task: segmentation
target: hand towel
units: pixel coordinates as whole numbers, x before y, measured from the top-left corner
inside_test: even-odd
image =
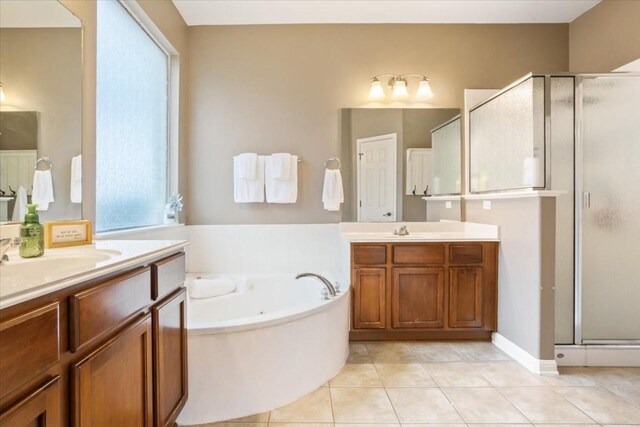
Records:
[[[82,203],[82,155],[79,155],[72,158],[71,164],[70,195],[70,199],[72,203]]]
[[[189,288],[189,294],[192,299],[199,299],[208,298],[225,295],[234,292],[237,287],[235,282],[228,278],[218,278],[216,279],[197,279],[192,282]]]
[[[26,206],[28,202],[27,197],[27,193],[26,189],[21,185],[18,190],[16,195],[14,207],[12,215],[12,221],[16,221],[20,222],[24,221],[24,218],[27,212]]]
[[[50,203],[54,202],[54,196],[52,179],[51,170],[36,170],[34,174],[32,196],[32,203],[38,205],[37,210],[40,211],[47,211]]]
[[[237,158],[238,177],[247,180],[252,181],[256,179],[257,170],[258,166],[258,155],[255,153],[245,153],[237,155],[233,158],[235,163]]]
[[[272,174],[274,179],[282,181],[288,181],[290,178],[291,163],[291,159],[292,155],[288,153],[275,153],[270,156],[271,160]]]
[[[267,203],[295,203],[297,199],[298,184],[297,173],[297,156],[291,154],[289,168],[290,168],[288,180],[282,180],[274,178],[274,172],[275,168],[273,164],[273,156],[268,156],[265,160],[265,177],[266,197]]]
[[[339,169],[331,170],[326,168],[325,172],[322,199],[324,205],[324,209],[330,211],[338,211],[340,208],[340,204],[344,202],[344,196],[341,173]]]
[[[264,156],[258,156],[257,165],[255,175],[255,179],[251,180],[240,178],[240,160],[237,155],[234,159],[234,201],[237,203],[259,203],[264,202],[265,170],[265,160]]]

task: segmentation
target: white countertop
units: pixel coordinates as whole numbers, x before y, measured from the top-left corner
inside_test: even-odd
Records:
[[[4,308],[92,279],[124,269],[179,251],[190,243],[186,240],[100,240],[91,245],[57,249],[47,249],[42,257],[27,259],[20,258],[17,249],[8,251],[9,261],[0,264],[0,309]]]
[[[340,232],[343,238],[350,242],[453,242],[476,241],[499,241],[499,227],[494,225],[452,221],[442,221],[440,222],[398,222],[376,223],[340,223]],[[409,231],[409,235],[401,236],[393,234],[394,229],[398,229],[404,225]]]

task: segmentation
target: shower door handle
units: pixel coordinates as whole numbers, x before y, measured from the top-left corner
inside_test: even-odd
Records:
[[[583,192],[582,199],[582,205],[583,209],[587,209],[590,208],[591,202],[590,192]]]

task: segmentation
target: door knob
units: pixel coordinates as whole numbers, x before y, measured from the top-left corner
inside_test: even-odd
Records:
[[[383,216],[388,217],[389,217],[393,214],[390,212],[386,212],[388,213],[383,214]]]

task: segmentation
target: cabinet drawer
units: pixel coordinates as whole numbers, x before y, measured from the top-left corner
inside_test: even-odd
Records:
[[[5,396],[44,371],[59,361],[59,306],[57,302],[4,321],[0,325],[0,398]]]
[[[151,265],[152,279],[151,296],[153,300],[157,300],[167,295],[182,285],[185,280],[185,257],[184,253],[179,253],[154,263]]]
[[[408,245],[393,245],[393,260],[394,264],[444,264],[444,244],[436,244]]]
[[[451,264],[479,264],[483,262],[483,248],[482,244],[451,244],[449,247],[449,259]]]
[[[355,245],[353,248],[353,263],[361,265],[378,265],[386,263],[386,245]]]
[[[69,298],[70,322],[70,351],[75,352],[89,344],[96,341],[121,327],[129,320],[141,312],[150,302],[150,286],[151,280],[150,267],[138,269],[87,290],[72,294]]]

